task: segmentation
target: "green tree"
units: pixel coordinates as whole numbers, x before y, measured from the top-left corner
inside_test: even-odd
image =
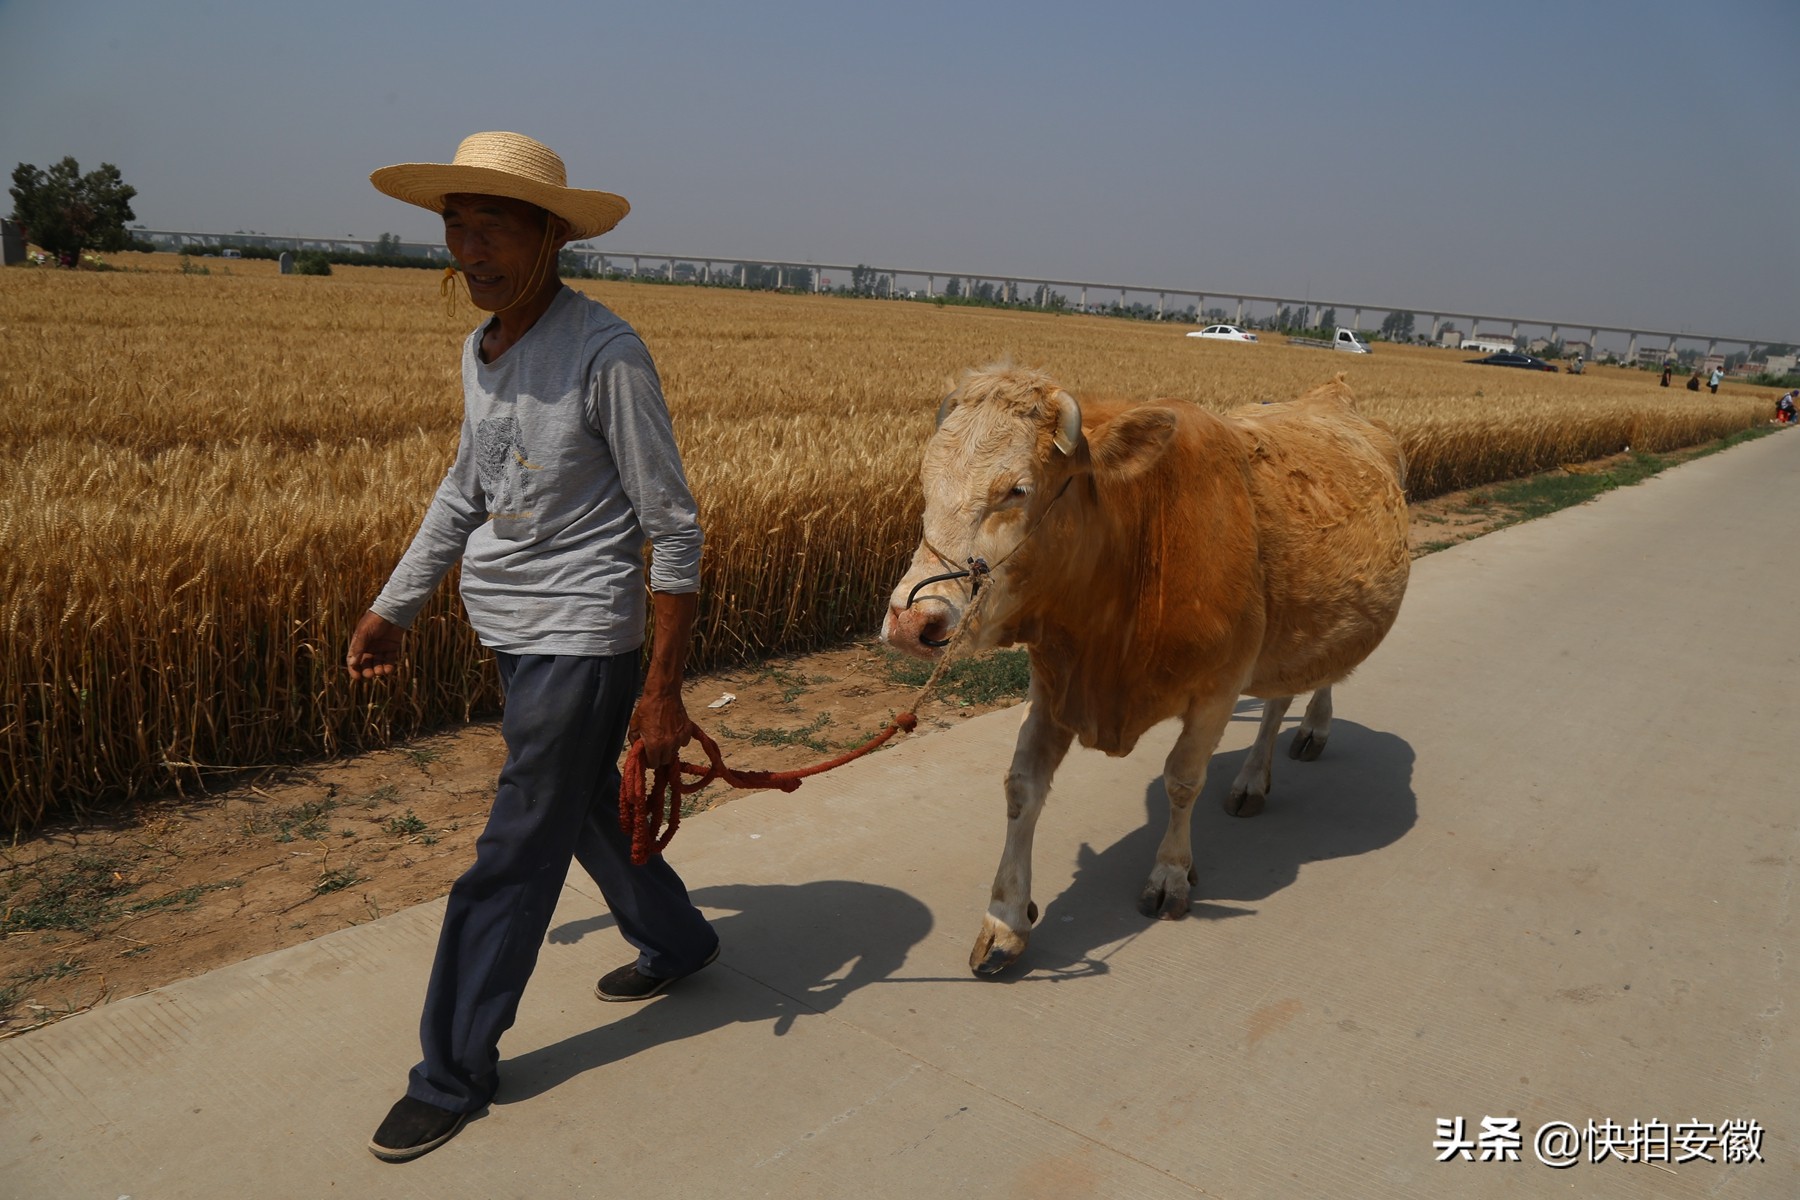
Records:
[[[1332,335],[1337,324],[1337,315],[1334,307],[1327,307],[1321,314],[1317,326],[1328,336]]]
[[[1383,320],[1380,331],[1383,337],[1393,341],[1407,341],[1413,337],[1416,317],[1412,311],[1399,310],[1391,313]]]
[[[129,203],[137,190],[124,183],[117,167],[107,162],[84,177],[75,158],[67,156],[46,171],[27,163],[18,163],[13,174],[13,184],[9,191],[15,205],[11,219],[21,227],[26,238],[67,262],[78,263],[81,250],[120,250],[132,245],[125,223],[136,219]]]

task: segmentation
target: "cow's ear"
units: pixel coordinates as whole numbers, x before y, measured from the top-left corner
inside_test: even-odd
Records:
[[[1158,462],[1173,440],[1177,424],[1176,412],[1166,407],[1148,406],[1128,410],[1090,432],[1087,439],[1093,471],[1127,479],[1148,469]]]

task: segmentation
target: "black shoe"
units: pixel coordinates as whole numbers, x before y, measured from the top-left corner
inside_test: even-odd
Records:
[[[611,1002],[633,1002],[651,998],[675,983],[704,968],[716,960],[720,952],[717,944],[710,955],[693,971],[681,976],[659,978],[646,975],[637,969],[635,962],[612,971],[598,981],[594,994],[601,1000]]]
[[[406,1095],[394,1104],[369,1143],[368,1148],[377,1158],[387,1162],[402,1162],[417,1158],[448,1141],[460,1130],[471,1114],[453,1112]]]

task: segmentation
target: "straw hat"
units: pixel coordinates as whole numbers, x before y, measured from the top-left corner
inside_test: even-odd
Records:
[[[527,201],[566,219],[572,227],[571,240],[591,238],[609,230],[630,211],[625,198],[608,192],[568,188],[564,161],[548,147],[523,135],[505,131],[472,134],[461,142],[451,164],[411,163],[383,167],[369,176],[376,189],[398,199],[441,213],[446,195],[456,193],[494,195]]]

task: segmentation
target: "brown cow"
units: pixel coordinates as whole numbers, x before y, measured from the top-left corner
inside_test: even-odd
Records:
[[[1315,759],[1328,737],[1331,686],[1366,658],[1392,626],[1404,593],[1409,565],[1402,457],[1391,434],[1357,414],[1343,376],[1294,400],[1242,408],[1223,416],[1186,402],[1080,404],[1044,373],[997,366],[967,373],[945,401],[923,459],[924,537],[892,599],[882,636],[896,647],[927,658],[940,655],[969,611],[976,613],[962,641],[970,650],[1026,643],[1031,665],[1029,708],[1005,782],[1009,821],[1006,845],[970,964],[978,975],[999,971],[1020,957],[1037,914],[1030,896],[1031,842],[1052,775],[1074,739],[1112,755],[1126,755],[1153,724],[1178,716],[1184,726],[1164,765],[1170,820],[1138,905],[1147,916],[1185,916],[1193,873],[1189,818],[1209,761],[1241,694],[1266,700],[1259,736],[1225,803],[1228,811],[1248,817],[1261,809],[1268,793],[1273,740],[1295,694],[1315,692],[1289,751],[1295,758]]]

